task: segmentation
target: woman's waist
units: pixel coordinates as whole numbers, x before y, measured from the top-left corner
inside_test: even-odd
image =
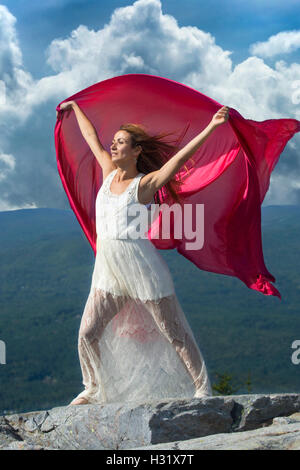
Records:
[[[99,248],[107,253],[114,251],[115,253],[124,254],[124,255],[129,253],[134,254],[143,252],[146,256],[146,252],[149,256],[153,256],[155,251],[157,251],[156,248],[150,240],[142,238],[134,239],[126,238],[128,239],[112,238],[103,238],[99,235],[96,242],[97,249]]]
[[[110,244],[130,244],[145,245],[149,245],[154,247],[152,243],[149,239],[148,237],[144,238],[134,238],[126,237],[128,238],[116,237],[111,237],[99,234],[97,236],[97,243],[101,241],[103,243]]]

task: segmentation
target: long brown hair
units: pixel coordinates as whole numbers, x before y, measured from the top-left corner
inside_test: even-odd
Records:
[[[138,171],[146,174],[159,169],[164,165],[179,148],[180,143],[186,133],[187,129],[174,141],[167,142],[162,139],[175,133],[171,132],[167,133],[163,132],[155,135],[150,135],[144,126],[140,124],[128,123],[121,125],[120,130],[126,130],[131,136],[131,141],[132,147],[139,145],[143,148],[137,160],[137,169]],[[161,204],[166,198],[168,193],[174,201],[181,203],[181,200],[177,192],[178,188],[181,188],[182,182],[177,173],[174,177],[159,190],[155,193],[154,198],[156,203]]]

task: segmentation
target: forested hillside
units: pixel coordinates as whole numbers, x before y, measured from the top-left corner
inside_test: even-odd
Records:
[[[0,365],[1,388],[0,393],[0,414],[10,411],[29,411],[65,405],[82,390],[81,374],[77,352],[77,337],[81,317],[90,286],[94,260],[94,254],[74,215],[71,210],[38,209],[0,212],[0,257],[1,261],[0,284],[0,339],[6,343],[6,365]],[[300,392],[300,365],[293,364],[291,360],[293,340],[300,339],[300,238],[300,208],[293,206],[270,206],[262,209],[263,244],[266,266],[276,279],[276,286],[282,294],[282,301],[275,297],[268,297],[249,289],[237,278],[201,271],[175,251],[160,250],[166,260],[173,276],[178,297],[194,332],[206,362],[213,384],[217,381],[217,373],[227,373],[232,375],[232,382],[238,393],[249,393],[245,383],[249,376],[251,384],[251,393]]]

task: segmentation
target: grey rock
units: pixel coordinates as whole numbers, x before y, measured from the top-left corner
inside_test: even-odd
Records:
[[[56,449],[44,447],[37,445],[33,443],[28,443],[27,441],[23,441],[19,442],[15,441],[16,442],[12,442],[6,447],[2,447],[1,450],[56,450]]]
[[[209,397],[201,399],[178,400],[130,403],[114,403],[103,405],[80,405],[55,408],[48,411],[30,413],[4,417],[18,435],[19,439],[44,448],[71,449],[126,449],[134,446],[162,442],[167,442],[171,439],[189,438],[230,431],[232,423],[231,412],[235,402],[229,399],[225,400],[221,397]],[[0,440],[0,446],[6,444]]]
[[[208,436],[200,438],[142,447],[138,447],[131,450],[187,450],[300,450],[300,418],[298,415],[298,419],[290,420],[287,418],[283,417],[269,426],[249,431],[237,432]]]
[[[233,397],[236,404],[233,412],[235,421],[234,430],[237,431],[241,431],[255,429],[263,425],[269,425],[274,417],[287,416],[299,410],[300,410],[300,394],[282,394],[258,395],[253,395],[237,395]]]
[[[110,403],[98,405],[72,405],[54,408],[49,410],[10,415],[0,417],[0,449],[40,450],[47,449],[113,450],[138,449],[177,449],[220,448],[243,445],[258,448],[261,439],[271,448],[278,446],[296,448],[299,441],[300,423],[298,419],[300,410],[300,394],[273,394],[271,395],[239,395],[181,399],[159,400],[143,402]],[[278,429],[283,431],[279,440]]]
[[[300,413],[295,413],[291,415],[283,417],[277,417],[273,419],[273,424],[291,424],[300,421]]]
[[[17,433],[6,421],[4,417],[0,417],[0,428],[1,444],[4,445],[10,445],[10,443],[20,441],[21,439]]]

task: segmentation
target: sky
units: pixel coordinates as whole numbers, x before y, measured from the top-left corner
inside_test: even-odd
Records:
[[[215,0],[210,2],[199,0],[74,0],[0,0],[0,211],[48,207],[62,209],[71,209],[58,174],[54,143],[55,109],[58,103],[79,91],[108,78],[129,73],[146,73],[162,76],[188,85],[222,104],[235,108],[247,119],[261,121],[266,119],[293,118],[300,120],[300,0],[252,0],[248,2],[241,0]],[[270,187],[262,205],[300,204],[300,136],[298,132],[287,145],[272,175]]]

